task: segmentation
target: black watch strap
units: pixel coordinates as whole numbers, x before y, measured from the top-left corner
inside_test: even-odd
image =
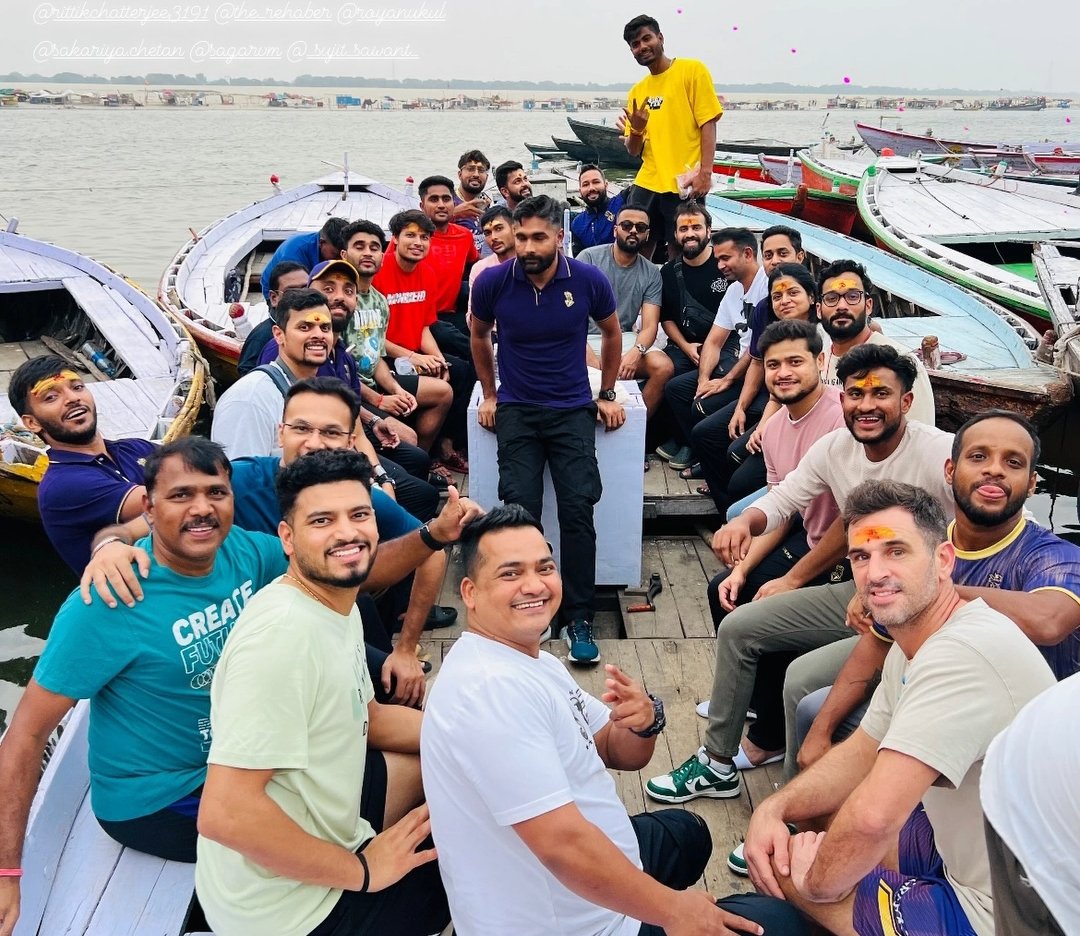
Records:
[[[426,523],[419,527],[418,532],[423,543],[431,550],[436,551],[445,549],[452,544],[441,542],[434,537],[430,530],[429,525]]]
[[[639,737],[647,739],[655,736],[662,732],[666,726],[666,719],[662,700],[650,693],[647,695],[652,702],[654,713],[654,722],[649,728],[642,731],[637,731],[630,729],[632,733]]]

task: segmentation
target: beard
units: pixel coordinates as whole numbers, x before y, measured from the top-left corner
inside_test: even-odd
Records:
[[[93,411],[91,422],[86,428],[80,429],[67,428],[62,422],[54,422],[40,418],[38,420],[42,428],[42,433],[48,436],[53,441],[70,445],[86,445],[93,441],[97,434],[97,414]]]
[[[903,588],[900,583],[892,580],[876,583],[875,586],[888,585],[901,588],[902,601],[896,601],[887,609],[875,610],[865,595],[864,603],[871,611],[875,622],[890,630],[907,627],[915,623],[922,613],[932,604],[938,593],[938,583],[936,571],[931,564],[926,578],[919,587],[912,589]]]
[[[957,507],[967,518],[972,524],[982,527],[994,527],[1014,518],[1022,511],[1027,498],[1026,490],[1015,496],[1008,498],[1005,504],[995,510],[991,510],[977,506],[972,501],[970,492],[962,493],[954,487],[954,497]]]
[[[587,195],[583,196],[583,200],[588,207],[601,211],[605,208],[608,202],[608,196],[606,191],[602,189],[597,189],[588,193]]]
[[[638,237],[632,242],[616,235],[615,241],[619,249],[627,253],[634,254],[638,254],[643,246],[642,240]]]
[[[557,250],[548,255],[526,255],[519,257],[522,267],[525,272],[534,274],[541,273],[549,269],[556,261],[558,254]]]
[[[703,237],[700,241],[695,238],[691,238],[686,241],[680,242],[678,245],[681,255],[684,260],[693,260],[702,254],[708,245],[708,239]]]
[[[817,388],[817,384],[806,387],[801,386],[778,390],[770,390],[774,398],[783,405],[790,405],[798,403],[814,392]]]
[[[837,325],[835,318],[826,321],[822,317],[821,324],[827,334],[833,339],[842,341],[856,336],[861,333],[866,326],[867,316],[865,311],[858,314],[852,314],[853,318],[850,324],[846,322]]]
[[[476,195],[482,192],[485,184],[482,179],[471,179],[467,181],[460,179],[461,191],[465,193],[469,193]]]
[[[375,550],[369,547],[367,560],[362,566],[351,569],[344,570],[336,575],[329,574],[325,566],[317,566],[298,554],[295,556],[299,570],[303,573],[304,577],[312,581],[335,588],[357,588],[367,580],[373,563]],[[338,543],[333,548],[337,548],[343,544]]]

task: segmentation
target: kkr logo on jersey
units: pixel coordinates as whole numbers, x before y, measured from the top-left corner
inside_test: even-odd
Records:
[[[654,96],[646,99],[646,105],[652,110],[659,110],[663,104],[664,98],[663,96]]]
[[[986,582],[984,587],[993,588],[1001,588],[1002,586],[1004,575],[1000,572],[992,572],[987,577]]]

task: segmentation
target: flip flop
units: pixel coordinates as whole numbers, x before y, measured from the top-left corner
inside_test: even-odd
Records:
[[[699,480],[704,478],[703,471],[700,462],[696,462],[693,466],[683,469],[679,472],[679,477],[684,480]]]
[[[711,496],[711,491],[708,484],[704,484],[697,487],[696,490],[698,494],[705,496]]]
[[[740,771],[753,769],[770,764],[782,762],[786,756],[783,752],[769,758],[760,764],[755,764],[751,762],[745,753],[741,744],[740,744],[738,752],[733,761],[735,768]]]

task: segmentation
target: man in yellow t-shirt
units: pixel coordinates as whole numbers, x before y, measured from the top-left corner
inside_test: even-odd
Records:
[[[655,19],[642,14],[625,25],[623,35],[636,61],[649,70],[649,74],[632,87],[627,99],[627,106],[617,123],[629,153],[644,160],[625,201],[627,205],[642,208],[649,213],[652,234],[644,256],[656,256],[657,248],[667,243],[669,260],[676,257],[673,233],[675,209],[680,199],[678,177],[689,173],[692,177],[689,194],[703,200],[710,187],[716,139],[716,124],[723,112],[708,69],[699,60],[673,59],[665,55],[663,36]]]

